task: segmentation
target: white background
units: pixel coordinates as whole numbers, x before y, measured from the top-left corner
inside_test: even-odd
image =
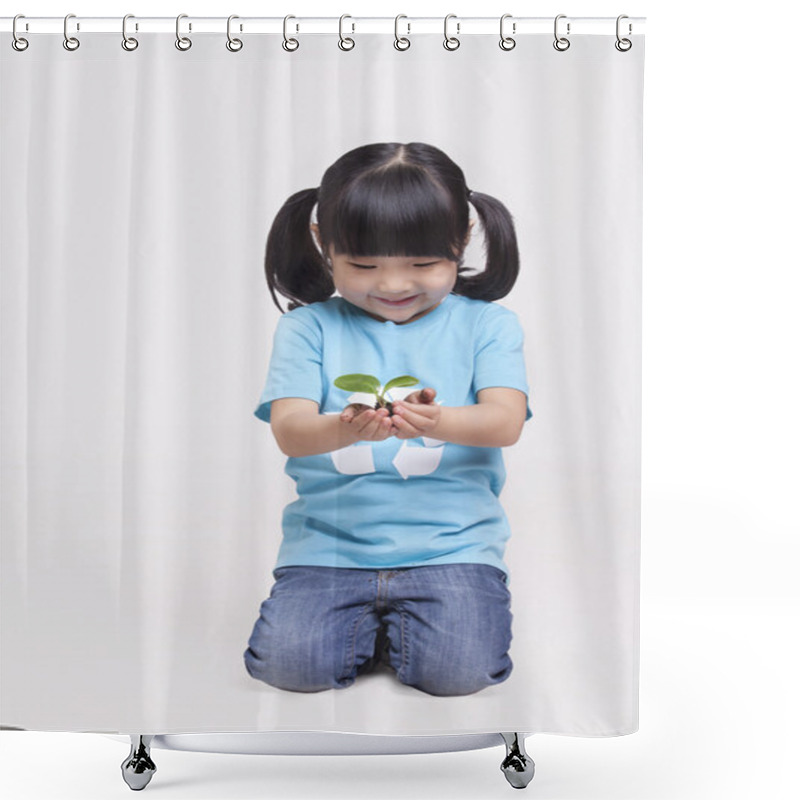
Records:
[[[799,8],[779,2],[626,2],[517,3],[501,8],[475,0],[391,3],[350,0],[344,5],[307,0],[281,5],[236,0],[235,8],[219,2],[83,2],[78,5],[33,0],[3,15],[156,16],[326,16],[496,16],[646,16],[645,115],[643,488],[640,731],[632,736],[601,740],[536,735],[527,741],[538,772],[527,793],[540,799],[678,800],[797,797],[799,778],[791,768],[800,744],[797,640],[800,602],[796,576],[800,535],[797,505],[800,390],[798,371],[800,258],[796,232],[800,221],[795,37],[800,28]],[[420,756],[285,757],[213,755],[154,750],[159,770],[146,792],[165,798],[383,798],[507,798],[511,790],[498,770],[503,748],[471,752]],[[10,799],[128,797],[119,769],[128,747],[102,736],[70,733],[1,732],[0,737],[0,790]]]

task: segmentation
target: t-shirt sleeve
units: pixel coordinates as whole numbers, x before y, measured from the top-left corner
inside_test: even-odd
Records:
[[[312,319],[305,319],[297,311],[285,313],[279,320],[274,335],[268,373],[255,415],[264,422],[270,422],[271,402],[276,399],[291,397],[311,399],[322,405],[323,384],[322,377],[322,349],[321,332]]]
[[[475,393],[485,388],[498,387],[512,388],[523,392],[528,399],[526,406],[526,420],[532,417],[529,401],[530,395],[527,381],[523,346],[524,342],[524,332],[516,314],[509,309],[495,304],[490,304],[484,313],[478,327],[475,351],[474,380],[474,389]]]

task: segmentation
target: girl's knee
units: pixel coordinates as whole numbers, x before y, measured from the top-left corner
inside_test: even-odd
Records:
[[[298,593],[277,597],[273,596],[262,604],[259,618],[255,624],[244,655],[245,668],[251,676],[277,688],[300,692],[319,692],[327,689],[348,687],[355,681],[359,666],[374,653],[377,622],[367,608],[322,609],[322,613],[312,614],[314,624],[308,624],[309,612],[308,603],[298,602],[306,596]]]
[[[411,669],[402,670],[397,677],[404,683],[434,696],[460,696],[472,694],[504,681],[510,676],[513,666],[510,658],[507,653],[496,663],[489,666],[462,662],[445,666],[440,663],[418,665],[417,670],[413,669],[413,664],[408,665]]]
[[[510,669],[501,677],[494,677],[484,674],[462,675],[447,675],[435,676],[421,679],[416,682],[406,682],[411,686],[433,696],[448,697],[470,695],[503,681],[507,678],[511,670]]]
[[[316,635],[310,630],[298,630],[280,614],[266,614],[264,610],[253,629],[244,658],[246,670],[254,678],[277,688],[299,692],[317,692],[333,688],[342,688],[351,684],[355,676],[342,675],[341,653],[330,635],[323,630]]]
[[[290,691],[311,693],[349,685],[354,679],[342,679],[337,676],[335,668],[330,660],[310,652],[305,648],[292,652],[283,645],[276,648],[254,650],[251,646],[244,652],[244,661],[247,672],[252,677],[276,688]]]

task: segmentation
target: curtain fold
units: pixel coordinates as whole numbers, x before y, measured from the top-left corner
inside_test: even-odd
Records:
[[[224,34],[195,36],[191,50],[178,52],[173,34],[147,34],[133,53],[122,50],[118,34],[86,34],[77,52],[65,52],[60,35],[36,35],[25,53],[1,48],[2,292],[2,724],[27,729],[151,733],[306,730],[415,735],[512,730],[604,737],[636,731],[638,712],[641,366],[641,185],[644,36],[634,36],[630,52],[617,52],[612,35],[572,35],[570,50],[557,53],[548,35],[520,36],[514,51],[502,52],[495,36],[464,36],[458,51],[446,52],[440,35],[416,35],[408,52],[397,52],[387,35],[360,35],[352,52],[341,52],[335,35],[306,36],[294,54],[283,51],[280,36],[251,36],[238,54],[226,51]],[[308,694],[282,691],[251,679],[241,658],[261,601],[268,595],[281,535],[281,512],[296,496],[270,428],[253,415],[265,378],[279,313],[267,293],[263,264],[266,233],[281,204],[294,192],[319,185],[324,170],[349,149],[373,142],[426,142],[444,150],[464,171],[470,188],[499,198],[513,214],[521,255],[521,276],[502,304],[522,322],[532,415],[518,443],[503,450],[508,479],[500,498],[513,532],[506,551],[513,616],[512,677],[471,696],[433,698],[385,675],[365,676],[347,689]],[[464,260],[469,267],[483,264],[483,236],[478,225]]]

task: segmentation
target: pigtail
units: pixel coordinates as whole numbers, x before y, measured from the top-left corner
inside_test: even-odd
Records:
[[[276,292],[289,299],[288,311],[305,304],[325,300],[333,295],[335,288],[323,258],[312,238],[310,227],[311,213],[318,198],[319,188],[312,188],[295,193],[287,200],[278,212],[268,234],[265,258],[265,272],[267,282],[273,301],[283,314]]]
[[[491,301],[504,297],[511,291],[519,272],[519,250],[512,216],[506,207],[497,199],[489,195],[472,191],[469,199],[477,211],[484,234],[486,263],[484,271],[469,277],[459,274],[453,292],[470,298]]]

